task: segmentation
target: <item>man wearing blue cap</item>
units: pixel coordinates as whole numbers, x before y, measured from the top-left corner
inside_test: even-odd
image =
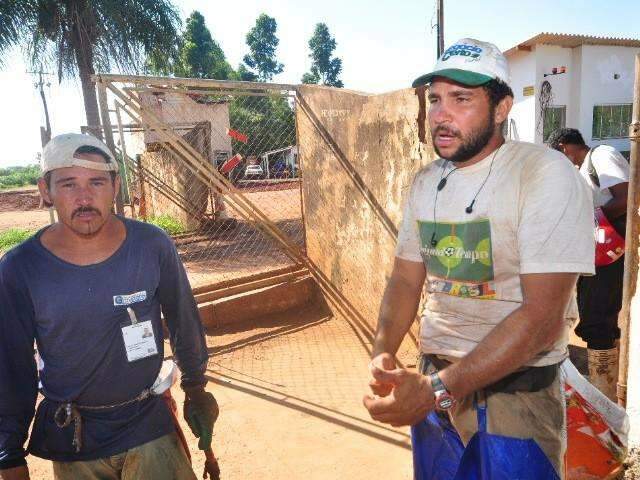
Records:
[[[532,441],[561,479],[563,474],[565,407],[558,373],[560,364],[567,356],[568,325],[577,314],[573,292],[578,274],[593,274],[593,222],[589,212],[590,194],[575,170],[555,151],[529,143],[505,141],[501,127],[507,118],[513,102],[506,59],[495,45],[466,38],[446,49],[433,71],[415,80],[413,87],[428,85],[428,120],[435,151],[440,158],[417,173],[409,194],[400,231],[394,267],[382,302],[371,363],[371,394],[363,400],[373,419],[396,426],[417,424],[435,409],[453,428],[466,447],[480,427],[478,404],[486,408],[486,429],[489,434]],[[425,282],[428,295],[422,316],[420,333],[421,373],[397,367],[395,355],[416,314]]]

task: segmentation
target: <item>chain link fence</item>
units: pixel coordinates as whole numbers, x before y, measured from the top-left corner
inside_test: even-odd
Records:
[[[117,87],[124,97],[112,97],[111,119],[116,149],[124,165],[125,187],[122,192],[130,214],[160,226],[173,236],[193,286],[198,287],[236,281],[262,273],[294,266],[300,262],[256,224],[254,210],[294,246],[304,252],[304,232],[301,196],[301,171],[299,167],[294,92],[251,84],[251,89],[192,85],[164,85],[147,81],[120,82]],[[243,208],[228,199],[239,196],[251,206]],[[185,150],[192,162],[185,161]],[[200,164],[194,168],[194,157]]]

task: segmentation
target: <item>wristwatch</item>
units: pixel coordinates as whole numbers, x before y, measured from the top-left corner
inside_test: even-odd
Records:
[[[435,403],[436,409],[446,411],[453,407],[455,403],[455,399],[448,390],[440,378],[437,371],[429,375],[429,377],[431,384],[432,389],[434,393]]]

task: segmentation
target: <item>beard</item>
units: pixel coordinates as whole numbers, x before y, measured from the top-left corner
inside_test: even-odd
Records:
[[[452,162],[466,162],[478,154],[488,143],[496,130],[496,126],[493,121],[495,109],[491,108],[486,122],[482,125],[472,130],[467,136],[463,136],[459,130],[444,126],[437,127],[432,133],[432,143],[436,152],[440,157]],[[447,158],[443,157],[441,153],[435,144],[435,138],[440,133],[444,133],[461,139],[462,143],[456,151]]]

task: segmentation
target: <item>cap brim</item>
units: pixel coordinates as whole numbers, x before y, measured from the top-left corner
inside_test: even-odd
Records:
[[[426,74],[419,77],[412,83],[412,87],[415,88],[430,83],[434,77],[444,77],[467,86],[479,86],[485,84],[494,79],[492,77],[478,73],[459,69],[443,69]]]

